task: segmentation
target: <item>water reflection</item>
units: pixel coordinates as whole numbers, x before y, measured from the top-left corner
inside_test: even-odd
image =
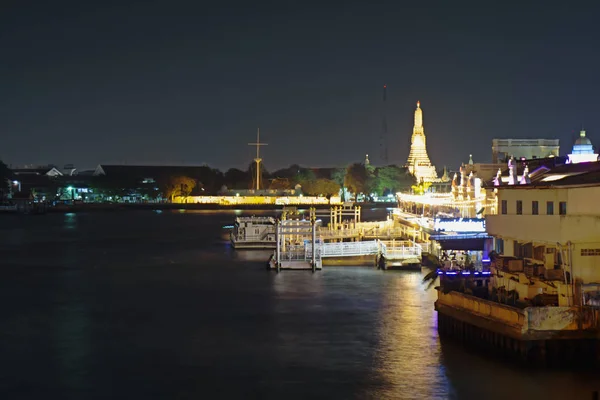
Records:
[[[235,398],[422,399],[591,398],[591,392],[600,388],[596,374],[526,370],[469,352],[452,342],[439,342],[436,329],[435,290],[424,291],[419,273],[377,270],[373,268],[325,267],[321,272],[285,271],[278,274],[264,270],[270,251],[236,252],[220,236],[222,226],[231,223],[233,212],[207,211],[159,214],[148,212],[80,214],[69,216],[50,213],[42,218],[5,218],[0,225],[0,232],[11,239],[0,240],[0,312],[3,316],[0,376],[3,398]]]
[[[385,274],[389,279],[383,289],[383,303],[378,311],[377,344],[374,350],[375,365],[371,375],[376,384],[368,393],[369,397],[386,398],[404,398],[410,392],[410,398],[443,398],[448,392],[448,386],[445,376],[444,367],[440,365],[441,350],[436,330],[436,317],[433,308],[433,293],[424,291],[421,282],[421,274],[417,272],[394,272]]]
[[[266,265],[269,258],[273,253],[273,250],[235,250],[231,249],[233,250],[232,255],[236,260],[247,262],[264,262],[264,266],[266,270]]]
[[[83,389],[86,385],[86,380],[89,375],[89,366],[91,349],[89,333],[90,334],[88,313],[84,304],[73,302],[71,301],[55,308],[55,313],[52,317],[54,328],[53,340],[54,344],[54,349],[59,370],[57,372],[64,386],[75,389]]]
[[[64,216],[64,223],[63,225],[64,229],[72,230],[77,228],[77,214],[75,213],[65,213]]]

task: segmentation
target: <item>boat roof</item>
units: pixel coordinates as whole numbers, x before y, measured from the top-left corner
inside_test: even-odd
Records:
[[[274,224],[276,220],[272,217],[262,216],[243,216],[241,217],[236,217],[235,222],[239,223],[242,222],[246,222],[258,224],[263,224],[267,223],[270,224]]]

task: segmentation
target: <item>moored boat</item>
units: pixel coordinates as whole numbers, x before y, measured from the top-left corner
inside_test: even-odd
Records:
[[[237,249],[276,249],[276,220],[272,217],[262,217],[253,216],[249,217],[236,217],[230,236],[230,239],[233,247]]]

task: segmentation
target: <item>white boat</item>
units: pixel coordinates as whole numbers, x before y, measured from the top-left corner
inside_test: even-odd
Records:
[[[239,249],[276,249],[276,220],[272,217],[259,217],[253,216],[251,217],[237,217],[230,235],[231,242],[234,248]]]

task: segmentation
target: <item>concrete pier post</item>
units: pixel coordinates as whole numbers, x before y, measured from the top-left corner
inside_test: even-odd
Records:
[[[336,228],[335,208],[335,206],[334,205],[334,207],[330,207],[330,225],[331,229],[335,230]]]
[[[277,271],[279,271],[281,259],[281,231],[280,233],[281,227],[280,222],[281,221],[277,220],[276,225],[276,267]]]
[[[312,271],[315,272],[317,267],[316,263],[317,263],[316,259],[316,255],[317,249],[316,251],[317,246],[316,239],[316,220],[313,216],[311,223],[312,227],[312,261]]]

